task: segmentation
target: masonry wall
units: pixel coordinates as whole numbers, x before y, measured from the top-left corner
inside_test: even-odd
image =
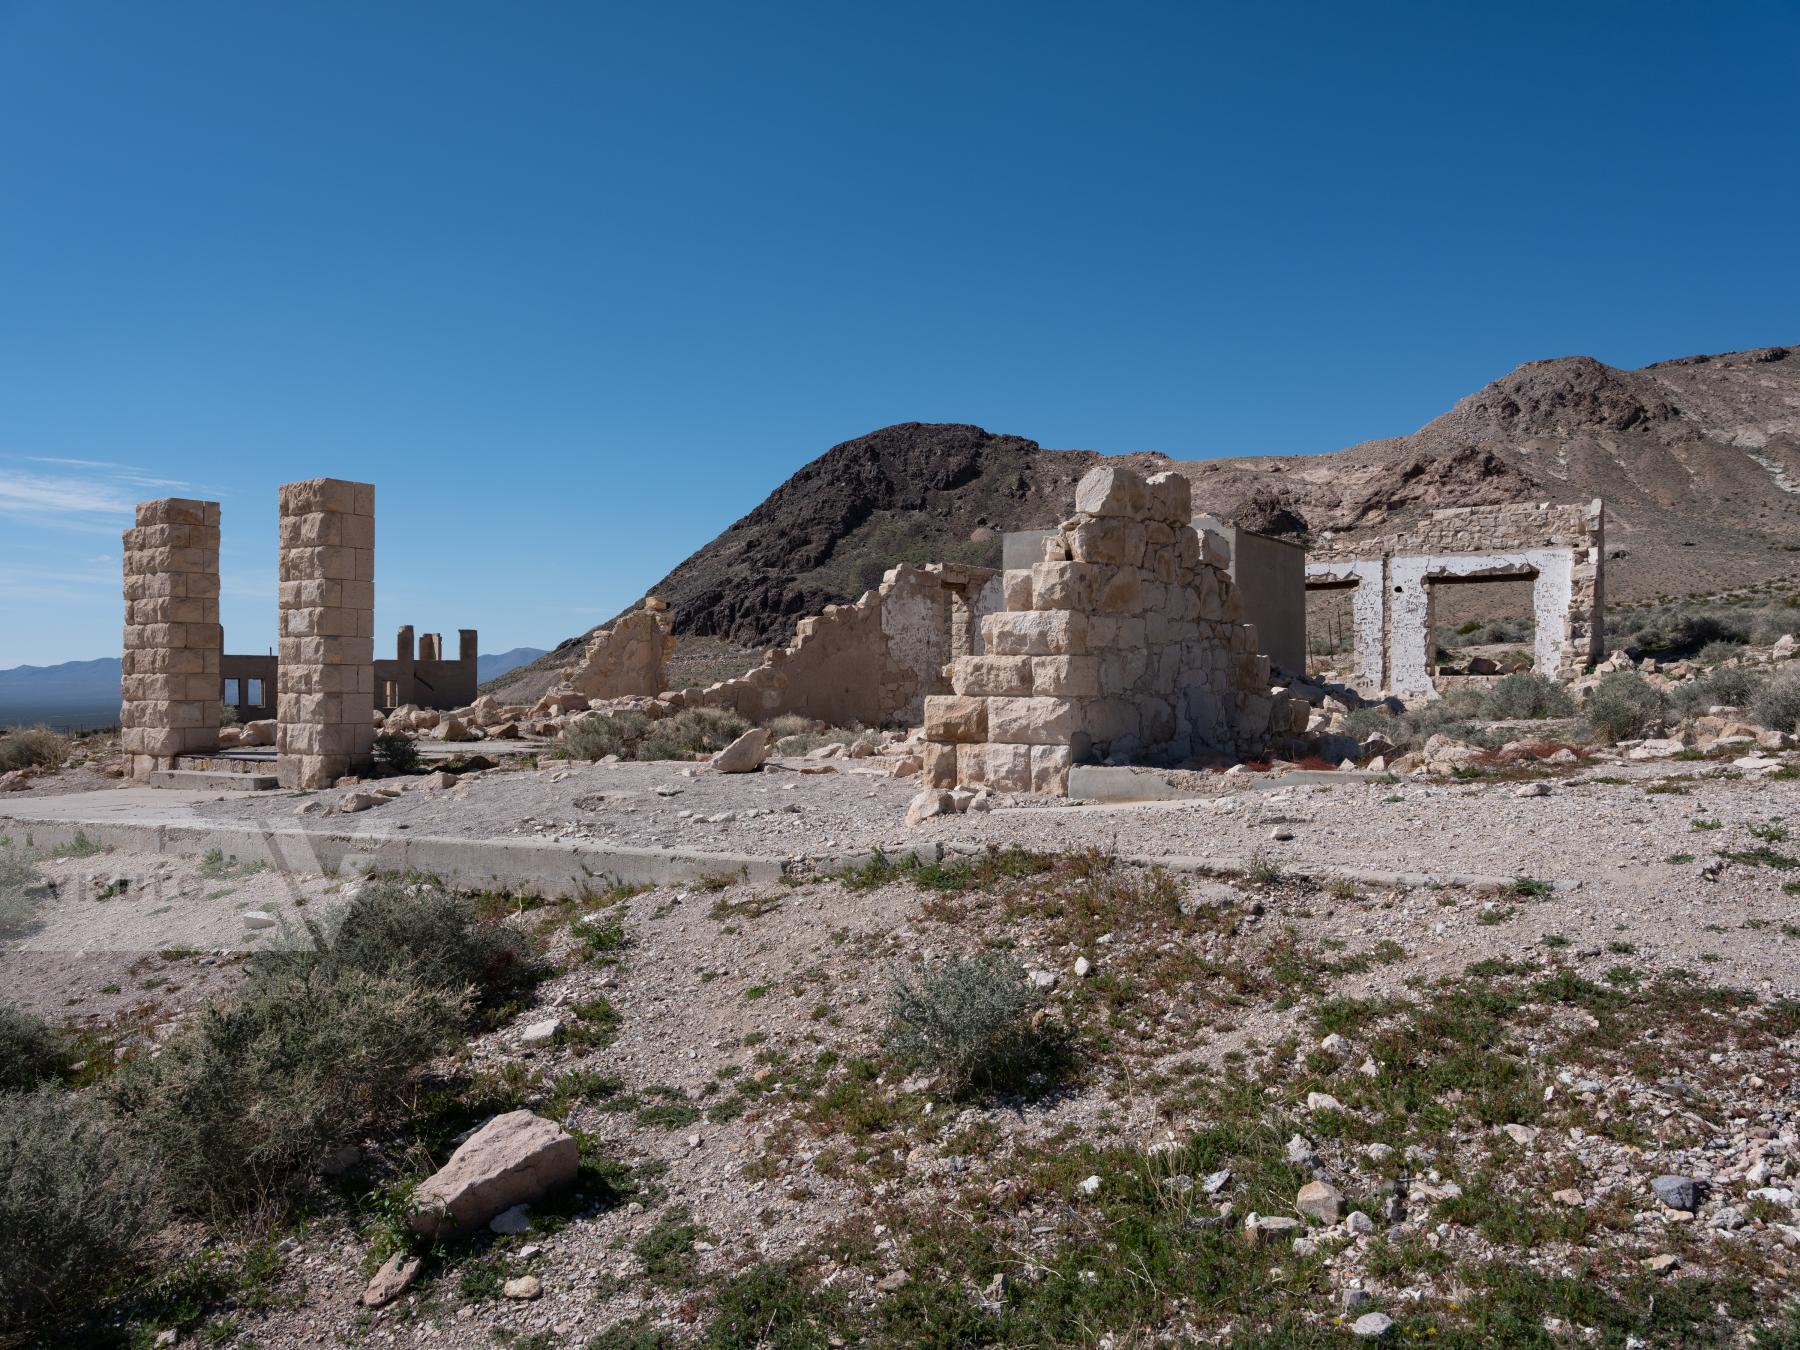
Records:
[[[1271,739],[1304,729],[1304,705],[1271,694],[1267,660],[1220,557],[1208,558],[1193,527],[1189,483],[1177,473],[1145,478],[1124,469],[1098,468],[1084,477],[1076,488],[1076,515],[1044,539],[1041,562],[1004,574],[1007,609],[982,620],[986,653],[953,662],[951,693],[925,699],[926,781],[936,787],[988,785],[1000,790],[1064,794],[1071,764],[1097,761],[1173,763],[1210,752],[1244,759],[1265,751]]]
[[[123,533],[123,590],[126,610],[122,654],[122,747],[129,757],[132,777],[143,782],[154,771],[173,767],[176,756],[217,750],[222,701],[222,631],[218,620],[220,506],[213,502],[171,498],[144,502],[137,505],[134,526]]]
[[[283,787],[318,788],[369,767],[374,734],[373,600],[374,486],[333,479],[316,479],[282,485],[279,495],[280,563],[280,660],[276,768]]]
[[[923,718],[926,696],[950,689],[943,670],[959,651],[983,651],[981,619],[1005,602],[997,573],[989,569],[953,565],[901,566],[891,569],[880,584],[849,605],[834,605],[799,622],[793,644],[766,652],[762,665],[735,679],[670,697],[679,706],[725,707],[754,722],[790,713],[841,726],[915,725]]]
[[[674,653],[675,641],[664,601],[651,597],[638,609],[628,613],[610,627],[592,633],[577,663],[563,669],[562,691],[574,692],[594,701],[633,696],[654,697],[664,690],[664,663]]]
[[[469,706],[476,698],[478,685],[478,635],[475,629],[458,630],[458,656],[450,660],[443,656],[442,634],[430,633],[421,636],[415,645],[414,629],[408,624],[397,631],[394,658],[374,661],[374,688],[377,705],[390,709],[403,705],[446,710]]]

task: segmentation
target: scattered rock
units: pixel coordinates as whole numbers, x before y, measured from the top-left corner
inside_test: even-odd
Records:
[[[492,1218],[488,1224],[489,1229],[496,1234],[505,1235],[516,1235],[528,1232],[531,1226],[528,1214],[528,1205],[521,1204],[510,1207]]]
[[[388,1258],[368,1284],[361,1297],[361,1303],[368,1308],[382,1308],[400,1297],[415,1281],[422,1267],[421,1258],[398,1252]]]
[[[1389,1316],[1380,1312],[1371,1312],[1358,1317],[1351,1327],[1353,1334],[1360,1338],[1373,1339],[1383,1337],[1392,1329],[1393,1323]]]
[[[1314,1180],[1301,1188],[1296,1197],[1296,1207],[1301,1213],[1328,1225],[1337,1222],[1342,1212],[1343,1196],[1337,1188],[1326,1182]]]
[[[733,774],[754,772],[760,770],[768,749],[769,733],[765,727],[752,727],[712,757],[712,767],[716,772]]]
[[[1565,1188],[1553,1192],[1551,1198],[1558,1203],[1571,1207],[1582,1207],[1585,1203],[1585,1198],[1580,1190],[1572,1188]]]
[[[1666,1174],[1655,1177],[1651,1183],[1652,1189],[1660,1202],[1672,1209],[1691,1213],[1698,1207],[1700,1196],[1700,1185],[1692,1178],[1676,1175]]]
[[[949,791],[928,790],[920,791],[911,800],[907,810],[905,823],[910,829],[935,816],[956,813],[955,800]]]
[[[494,1117],[457,1149],[446,1165],[415,1190],[411,1223],[415,1230],[431,1236],[445,1229],[468,1231],[515,1205],[537,1201],[552,1190],[574,1180],[579,1164],[577,1140],[556,1124],[523,1109]]]
[[[538,1277],[529,1275],[507,1280],[502,1287],[502,1293],[505,1298],[524,1301],[537,1299],[542,1294],[542,1284]]]
[[[561,1018],[551,1018],[527,1025],[522,1032],[520,1038],[522,1044],[531,1045],[542,1044],[555,1040],[561,1025]]]
[[[1246,1218],[1245,1233],[1248,1240],[1252,1245],[1268,1245],[1278,1240],[1289,1239],[1299,1236],[1304,1226],[1299,1219],[1277,1216],[1263,1216],[1252,1213]]]

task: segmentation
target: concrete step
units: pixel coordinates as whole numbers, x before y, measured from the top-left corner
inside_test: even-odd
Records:
[[[272,747],[237,751],[224,751],[213,754],[180,755],[175,758],[174,763],[176,771],[266,773],[273,769],[276,753]]]
[[[150,773],[149,783],[150,787],[200,791],[242,792],[272,790],[278,787],[278,777],[272,773],[253,773],[237,771],[161,770]]]

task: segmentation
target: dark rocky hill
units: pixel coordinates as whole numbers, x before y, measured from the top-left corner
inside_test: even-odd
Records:
[[[1264,531],[1305,536],[1378,534],[1431,507],[1525,500],[1577,501],[1601,495],[1608,503],[1611,597],[1626,599],[1709,590],[1791,574],[1800,548],[1800,348],[1776,347],[1663,362],[1623,371],[1582,355],[1528,363],[1463,399],[1417,432],[1324,454],[1179,461],[1150,451],[1122,457],[1137,468],[1178,470],[1193,479],[1196,506]],[[1029,440],[967,425],[906,423],[840,444],[806,465],[740,521],[692,555],[652,589],[673,607],[677,633],[753,648],[787,641],[798,618],[860,594],[896,562],[943,560],[997,565],[1000,532],[1054,523],[1068,507],[1073,482],[1101,457],[1094,452],[1046,450]],[[585,635],[580,634],[520,673],[508,686],[514,697],[547,686]]]

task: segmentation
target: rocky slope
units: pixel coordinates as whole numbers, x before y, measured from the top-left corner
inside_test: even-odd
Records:
[[[1329,454],[1181,461],[1148,451],[1123,458],[1138,467],[1176,469],[1194,480],[1196,506],[1268,532],[1301,535],[1382,533],[1433,507],[1524,500],[1608,500],[1612,599],[1716,589],[1788,574],[1800,544],[1800,348],[1777,347],[1664,362],[1626,371],[1580,356],[1528,363],[1479,390],[1412,435],[1368,442]],[[1101,457],[1094,452],[1046,450],[1029,440],[966,425],[907,423],[843,443],[805,466],[748,515],[691,556],[652,589],[672,604],[678,635],[719,637],[746,648],[786,641],[799,617],[858,595],[895,562],[940,560],[998,564],[998,533],[1059,520],[1074,481]],[[570,658],[577,636],[528,669],[541,683]]]

